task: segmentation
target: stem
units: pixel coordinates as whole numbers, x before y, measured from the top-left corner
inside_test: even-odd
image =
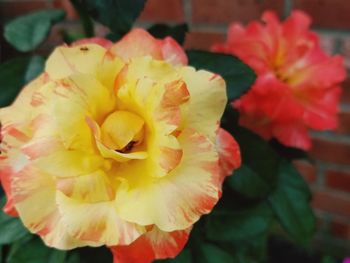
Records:
[[[73,5],[75,9],[78,13],[80,17],[81,21],[84,31],[86,37],[93,37],[94,35],[94,27],[93,22],[88,13],[88,12],[83,4],[78,0],[70,0]]]

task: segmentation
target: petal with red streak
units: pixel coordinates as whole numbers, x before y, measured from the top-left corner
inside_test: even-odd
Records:
[[[188,239],[190,229],[171,232],[164,232],[153,226],[152,230],[143,235],[131,244],[127,246],[119,246],[111,247],[112,252],[114,257],[114,263],[120,263],[118,262],[129,263],[150,263],[157,259],[173,258],[182,250]]]
[[[223,179],[226,176],[231,175],[232,171],[235,169],[239,168],[241,164],[241,157],[239,145],[230,133],[221,128],[219,128],[217,134],[217,147],[219,155],[219,164],[223,175]]]

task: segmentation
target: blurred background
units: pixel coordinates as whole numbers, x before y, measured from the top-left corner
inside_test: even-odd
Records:
[[[344,56],[346,67],[350,69],[350,0],[345,0],[148,0],[145,9],[138,20],[137,25],[147,27],[154,23],[166,23],[172,25],[186,22],[189,26],[189,32],[186,37],[185,48],[201,49],[208,50],[212,43],[223,41],[229,23],[235,21],[246,23],[252,20],[258,19],[265,10],[275,10],[281,18],[285,17],[294,9],[303,10],[313,17],[313,30],[319,34],[322,47],[329,54],[339,53]],[[339,115],[339,128],[334,132],[312,133],[313,139],[313,147],[309,155],[315,160],[313,164],[298,162],[296,165],[310,185],[313,191],[313,203],[318,221],[318,232],[314,244],[329,254],[336,254],[337,252],[350,254],[350,79],[344,82]],[[48,41],[39,48],[38,52],[47,55],[53,47],[64,42],[64,32],[68,30],[79,32],[81,27],[77,20],[77,15],[68,0],[0,0],[0,30],[2,32],[4,23],[17,16],[41,9],[53,7],[66,9],[67,19],[63,23],[56,25],[52,31]],[[1,38],[0,45],[0,63],[19,54]],[[101,36],[107,32],[104,27],[97,25],[96,30]]]

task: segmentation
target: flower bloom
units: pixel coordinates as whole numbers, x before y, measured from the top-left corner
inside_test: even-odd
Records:
[[[310,18],[305,14],[299,11],[294,11],[290,17],[281,23],[273,12],[265,12],[262,17],[263,23],[255,21],[244,27],[236,22],[229,27],[227,43],[213,45],[211,50],[236,55],[256,72],[257,78],[251,90],[236,101],[232,102],[233,107],[237,108],[240,113],[240,124],[255,131],[266,139],[274,137],[285,145],[309,150],[311,144],[307,129],[323,130],[337,128],[337,109],[341,90],[338,84],[344,80],[346,74],[343,65],[343,59],[339,56],[329,56],[321,50],[317,35],[309,30]]]
[[[25,87],[12,105],[0,110],[1,132],[0,179],[7,195],[6,213],[20,216],[23,223],[31,232],[39,235],[47,245],[61,249],[71,249],[76,247],[105,245],[111,247],[116,262],[150,262],[156,258],[175,257],[185,244],[192,226],[203,214],[209,213],[220,197],[223,178],[240,165],[240,156],[237,144],[229,134],[217,126],[227,102],[224,80],[218,75],[186,66],[187,58],[180,46],[171,38],[157,40],[141,29],[135,29],[119,42],[114,44],[102,39],[86,39],[70,46],[57,47],[47,60],[44,73]]]
[[[348,257],[344,259],[343,263],[350,263],[350,257]]]

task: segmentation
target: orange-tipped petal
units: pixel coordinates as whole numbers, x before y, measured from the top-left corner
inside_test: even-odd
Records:
[[[114,263],[124,262],[131,263],[150,263],[157,259],[173,258],[182,250],[188,239],[189,235],[190,229],[171,232],[164,232],[153,226],[151,231],[147,232],[131,244],[127,246],[119,246],[111,247],[114,259]]]

